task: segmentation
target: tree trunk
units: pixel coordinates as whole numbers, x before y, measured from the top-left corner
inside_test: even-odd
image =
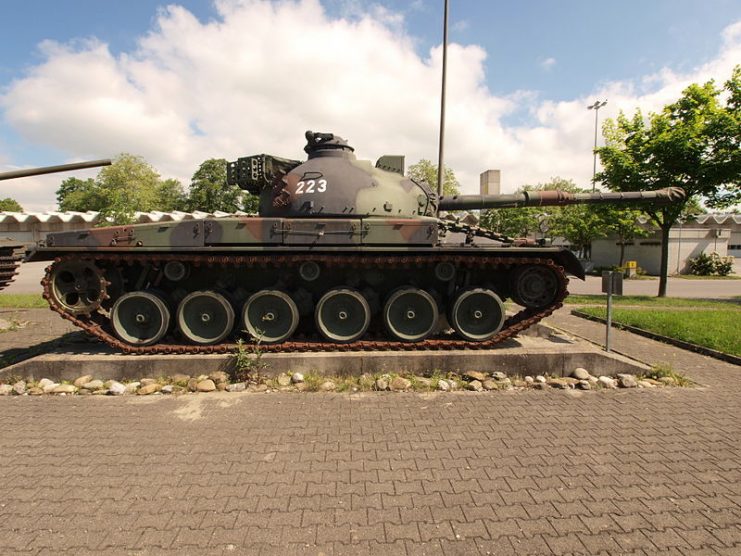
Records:
[[[668,280],[668,268],[669,246],[669,234],[672,224],[661,224],[661,249],[660,272],[660,277],[658,297],[666,297],[667,284]]]
[[[622,267],[624,266],[625,250],[625,240],[621,237],[619,238],[620,246],[619,266]]]

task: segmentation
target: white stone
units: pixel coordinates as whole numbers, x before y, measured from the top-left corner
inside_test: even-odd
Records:
[[[226,388],[228,392],[241,392],[245,391],[246,387],[245,383],[244,382],[241,382],[237,383],[229,384]]]
[[[211,392],[216,390],[216,386],[213,380],[209,379],[205,379],[207,380],[200,381],[197,386],[197,390],[200,392]]]
[[[141,383],[137,381],[133,382],[132,382],[125,385],[125,393],[128,394],[133,394],[137,393],[137,392],[140,387],[148,386],[149,384],[153,384],[155,383],[144,384],[143,381]]]
[[[38,383],[38,387],[42,389],[44,389],[44,387],[52,384],[56,384],[55,382],[47,378],[42,378]]]
[[[540,383],[546,383],[546,378],[542,375],[537,375],[535,378],[535,382]]]
[[[101,380],[92,380],[88,382],[83,384],[82,383],[82,388],[86,390],[98,390],[103,388],[104,384]]]
[[[332,381],[326,381],[319,386],[320,390],[326,392],[331,392],[336,390],[336,384]]]
[[[93,380],[93,376],[91,375],[83,375],[74,380],[73,384],[78,388],[81,388],[84,384],[88,383]]]
[[[299,383],[303,383],[305,379],[304,375],[302,373],[298,372],[294,372],[291,377],[291,380],[294,384]]]
[[[13,387],[11,385],[7,384],[0,384],[0,395],[4,396],[9,395],[13,391]]]
[[[616,384],[614,379],[610,377],[606,376],[600,376],[598,379],[599,384],[604,387],[607,388],[616,388]]]
[[[571,376],[579,380],[586,380],[589,378],[590,374],[586,369],[582,368],[577,368],[572,371]]]
[[[73,393],[77,391],[77,389],[74,385],[70,384],[59,384],[53,391],[53,393],[58,394],[68,394]]]
[[[403,391],[409,389],[412,385],[411,381],[402,377],[395,377],[389,384],[390,389],[394,391]]]
[[[526,375],[524,379],[525,383],[530,384],[534,383],[534,379],[533,377],[528,375],[527,377]]]
[[[123,395],[127,390],[126,386],[119,382],[113,380],[108,382],[108,392],[113,395]]]
[[[60,384],[52,382],[45,384],[42,388],[45,394],[46,393],[50,393],[54,391]]]
[[[450,385],[448,381],[444,379],[440,379],[438,382],[437,389],[441,391],[448,391],[451,389]]]
[[[477,380],[472,381],[466,385],[466,389],[479,392],[483,390],[483,386],[481,382]]]
[[[506,373],[500,371],[496,371],[491,374],[492,378],[498,381],[501,381],[507,378],[507,377]]]

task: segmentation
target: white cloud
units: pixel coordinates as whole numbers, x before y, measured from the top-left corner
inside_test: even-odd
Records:
[[[539,64],[543,70],[549,71],[555,66],[557,62],[555,58],[551,57],[550,57],[540,60]]]
[[[463,20],[458,20],[453,23],[452,28],[454,31],[461,32],[465,31],[469,28],[469,24],[468,20],[462,19]]]
[[[439,46],[422,58],[414,50],[414,38],[406,34],[401,16],[373,7],[363,11],[361,3],[349,1],[353,16],[330,18],[317,0],[301,0],[271,3],[264,0],[218,0],[219,17],[204,23],[176,4],[158,13],[156,24],[133,51],[114,56],[105,43],[94,40],[65,44],[48,42],[41,45],[45,60],[9,85],[0,99],[5,121],[28,142],[67,152],[69,159],[110,157],[124,151],[142,155],[165,175],[187,180],[201,162],[210,157],[228,158],[262,152],[300,159],[305,129],[334,132],[348,138],[362,158],[374,159],[382,154],[404,153],[408,162],[436,157],[441,53]],[[640,107],[647,113],[676,98],[686,84],[714,77],[723,81],[741,57],[741,21],[725,29],[719,55],[704,65],[682,75],[668,69],[628,82],[607,83],[569,102],[553,102],[525,90],[503,97],[492,95],[485,84],[485,52],[481,47],[450,44],[449,57],[446,163],[456,170],[466,192],[476,192],[479,171],[500,167],[505,190],[561,175],[586,186],[591,178],[594,114],[585,108],[595,98],[610,99],[599,119]],[[27,209],[52,209],[58,177],[15,182],[13,194]],[[528,127],[505,125],[507,115],[522,109],[532,114],[536,123]],[[13,163],[0,144],[0,162]]]

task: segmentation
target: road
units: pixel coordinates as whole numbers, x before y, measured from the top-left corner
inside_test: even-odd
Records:
[[[669,278],[668,289],[668,295],[673,297],[696,298],[728,298],[741,295],[741,280],[690,280],[674,278]],[[41,288],[39,283],[49,262],[24,263],[19,274],[11,285],[5,289],[3,293],[41,293]],[[625,280],[624,285],[624,295],[645,295],[656,296],[658,289],[658,280]],[[601,292],[601,277],[588,276],[585,282],[572,277],[569,286],[569,292],[577,294],[597,294]]]
[[[685,298],[704,298],[721,299],[741,296],[741,280],[693,280],[669,277],[666,294],[670,297]],[[623,295],[639,295],[656,296],[658,292],[659,279],[653,279],[648,280],[623,280]],[[601,294],[601,277],[587,276],[585,282],[572,277],[569,283],[569,291],[574,294]]]

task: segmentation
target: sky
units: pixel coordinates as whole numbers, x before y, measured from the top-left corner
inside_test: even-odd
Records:
[[[0,16],[0,170],[110,157],[125,152],[141,155],[166,178],[175,177],[186,183],[202,161],[212,157],[232,159],[261,152],[301,159],[305,129],[334,132],[350,140],[360,158],[373,160],[384,154],[406,154],[408,165],[422,158],[437,160],[443,0],[207,0],[104,2],[97,0],[4,0]],[[606,2],[527,0],[521,2],[450,0],[446,144],[446,164],[453,168],[466,193],[478,192],[478,173],[490,168],[501,169],[504,192],[559,176],[586,187],[591,180],[595,113],[585,107],[598,99],[609,101],[599,112],[600,120],[624,112],[651,112],[676,99],[687,84],[714,79],[721,85],[741,61],[741,4],[736,0],[667,0]],[[17,199],[28,210],[55,210],[55,191],[64,175],[3,181],[3,194]],[[92,171],[74,173],[80,178],[96,174]]]

